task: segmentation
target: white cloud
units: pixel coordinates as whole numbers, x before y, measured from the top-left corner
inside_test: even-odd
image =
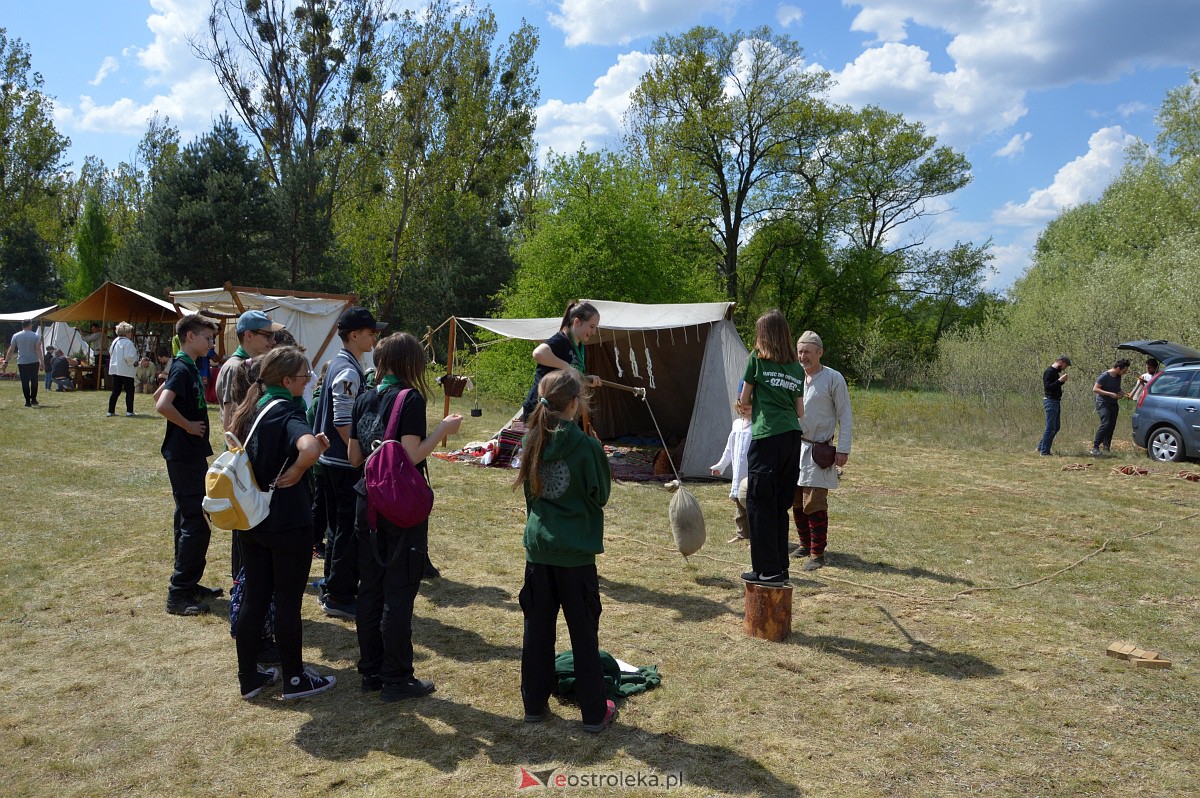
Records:
[[[103,60],[94,78],[88,84],[94,86],[99,86],[107,76],[115,72],[120,67],[115,57],[107,56]]]
[[[803,21],[804,15],[803,10],[797,6],[785,3],[779,6],[776,12],[776,20],[781,27],[789,27],[793,25],[799,26]]]
[[[565,32],[567,47],[589,44],[609,45],[626,44],[639,37],[658,34],[671,30],[685,30],[700,21],[705,15],[716,14],[727,20],[740,4],[739,0],[562,0],[557,4],[561,13],[547,15],[550,23]]]
[[[1025,144],[1032,138],[1032,133],[1028,132],[1024,132],[1015,135],[1003,146],[993,153],[995,156],[1012,158],[1020,154],[1024,151]]]
[[[1117,106],[1116,111],[1122,118],[1127,118],[1149,112],[1153,110],[1151,106],[1144,102],[1135,101],[1124,103]]]
[[[620,55],[616,64],[594,82],[595,90],[582,103],[567,103],[557,100],[550,100],[538,109],[538,124],[536,134],[543,156],[551,150],[559,154],[573,154],[582,144],[593,150],[603,146],[607,138],[620,135],[622,130],[622,118],[629,106],[631,95],[651,63],[650,56],[636,51]]]
[[[1021,204],[1007,203],[993,215],[994,221],[1000,224],[1018,226],[1041,225],[1051,220],[1064,210],[1092,200],[1100,195],[1124,165],[1126,149],[1137,140],[1116,125],[1097,130],[1089,139],[1087,152],[1060,168],[1050,186],[1032,191],[1027,201]]]
[[[143,85],[160,89],[152,98],[126,96],[104,104],[97,104],[90,95],[82,95],[74,107],[63,105],[56,106],[56,123],[61,123],[64,128],[97,133],[113,133],[139,136],[144,133],[148,122],[156,113],[178,127],[185,141],[207,130],[214,119],[227,110],[227,101],[209,65],[196,58],[189,43],[189,37],[206,36],[206,22],[210,6],[208,0],[149,0],[154,13],[147,18],[147,26],[154,36],[150,44],[125,48],[122,53],[144,71]],[[117,59],[110,57],[105,60],[91,85],[97,85],[118,66]]]

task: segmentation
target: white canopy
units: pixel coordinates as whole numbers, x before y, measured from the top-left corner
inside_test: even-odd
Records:
[[[595,306],[600,316],[600,330],[648,331],[662,330],[714,323],[730,317],[734,303],[729,302],[673,304],[641,304],[587,299],[583,300]],[[458,321],[465,321],[509,338],[538,341],[543,341],[560,331],[561,318],[502,319],[458,317]]]
[[[342,347],[336,335],[337,320],[342,312],[356,303],[356,297],[349,295],[318,294],[274,289],[246,288],[228,285],[221,288],[175,291],[169,292],[172,299],[182,308],[190,312],[206,311],[210,315],[232,321],[244,311],[261,309],[274,321],[282,324],[306,350],[306,355],[316,370]],[[234,323],[225,324],[226,333],[224,353],[232,352],[238,345]]]
[[[0,322],[15,322],[20,323],[26,320],[36,320],[41,316],[49,312],[57,309],[57,305],[52,305],[41,309],[12,313],[0,314]]]

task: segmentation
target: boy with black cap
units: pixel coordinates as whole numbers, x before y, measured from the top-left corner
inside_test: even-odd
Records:
[[[358,580],[358,556],[354,527],[357,498],[354,485],[361,479],[361,468],[352,467],[347,455],[352,412],[355,399],[365,386],[364,372],[360,357],[373,349],[379,334],[388,324],[376,321],[370,311],[361,307],[352,307],[343,312],[338,323],[338,332],[344,346],[330,362],[314,418],[314,433],[326,433],[331,445],[318,459],[322,467],[327,499],[332,505],[336,523],[331,529],[325,559],[326,574],[325,591],[319,600],[326,615],[355,620]]]

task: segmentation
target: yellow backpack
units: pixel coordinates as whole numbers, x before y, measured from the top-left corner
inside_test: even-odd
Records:
[[[225,432],[227,450],[217,457],[207,470],[205,481],[205,497],[202,503],[204,509],[213,525],[223,530],[249,530],[259,525],[268,516],[275,483],[269,485],[267,491],[260,490],[256,482],[245,446],[232,432]],[[259,422],[274,405],[284,400],[276,399],[266,405],[258,414],[246,439],[247,444],[253,436]]]

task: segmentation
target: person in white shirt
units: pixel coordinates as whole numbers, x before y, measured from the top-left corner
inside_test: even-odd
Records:
[[[846,465],[851,450],[852,422],[850,399],[845,378],[838,372],[821,364],[820,359],[824,351],[822,339],[814,331],[805,331],[797,341],[797,357],[805,372],[803,431],[800,475],[793,505],[793,515],[799,535],[800,547],[791,555],[798,558],[809,557],[803,567],[803,571],[812,571],[824,566],[828,527],[828,490],[838,487],[839,469]],[[822,468],[815,461],[813,455],[814,445],[831,444],[836,436],[836,451],[833,464]]]
[[[111,389],[108,405],[107,417],[115,416],[116,402],[121,392],[125,391],[126,417],[135,417],[134,409],[135,375],[139,358],[136,346],[130,337],[133,332],[133,326],[127,322],[121,322],[116,327],[116,335],[109,348],[109,374]]]
[[[735,525],[737,533],[727,542],[731,543],[749,539],[749,533],[744,482],[747,476],[747,458],[751,437],[751,408],[735,399],[734,408],[736,415],[724,450],[719,461],[709,468],[714,477],[721,475],[727,467],[732,466],[730,499],[736,503]],[[740,396],[741,388],[740,384],[738,390]]]

